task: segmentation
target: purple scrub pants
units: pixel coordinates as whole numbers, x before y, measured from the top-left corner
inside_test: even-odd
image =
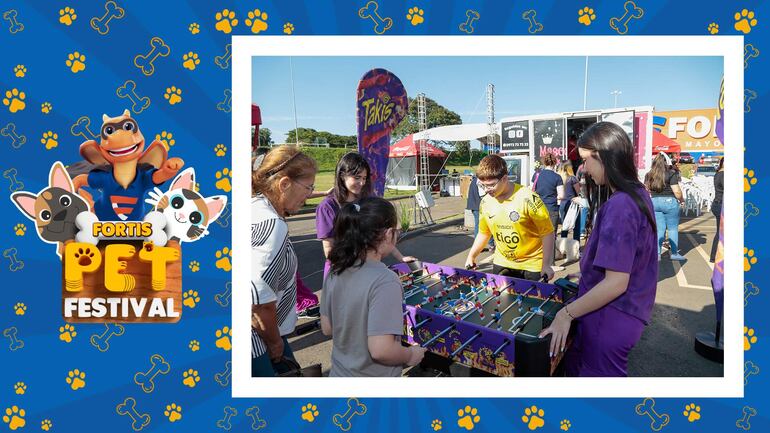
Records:
[[[573,342],[567,354],[566,361],[566,376],[599,377],[627,377],[627,368],[628,354],[640,338],[645,325],[641,320],[608,305],[600,309],[575,320],[576,330]]]

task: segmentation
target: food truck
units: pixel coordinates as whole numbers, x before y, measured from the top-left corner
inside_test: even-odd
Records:
[[[529,185],[535,169],[535,163],[539,162],[547,153],[553,153],[561,161],[572,160],[576,170],[579,159],[576,144],[578,137],[592,124],[601,121],[608,121],[618,124],[626,131],[634,146],[635,163],[641,180],[651,166],[652,155],[653,117],[654,106],[638,106],[618,108],[517,116],[501,119],[499,123],[499,132],[501,139],[500,155],[506,160],[512,181],[525,185]]]

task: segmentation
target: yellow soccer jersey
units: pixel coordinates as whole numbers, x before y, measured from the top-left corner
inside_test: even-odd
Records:
[[[493,263],[497,265],[513,269],[535,272],[541,271],[543,254],[542,237],[554,231],[549,215],[548,209],[537,194],[519,184],[514,184],[514,192],[509,198],[501,203],[496,199],[488,195],[481,200],[479,213],[480,217],[479,226],[479,231],[486,234],[491,234],[496,245]]]

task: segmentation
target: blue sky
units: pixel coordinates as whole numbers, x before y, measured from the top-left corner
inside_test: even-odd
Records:
[[[485,88],[489,82],[495,85],[495,120],[509,116],[583,110],[585,57],[293,57],[293,65],[298,125],[342,135],[356,135],[355,92],[359,79],[371,68],[385,68],[396,74],[402,81],[410,98],[421,92],[459,114],[465,123],[486,122]],[[587,109],[613,108],[614,102],[613,90],[621,90],[617,106],[653,105],[657,111],[716,107],[723,68],[722,57],[589,57]],[[289,61],[288,57],[253,57],[252,101],[261,107],[263,126],[271,129],[273,141],[284,142],[287,131],[294,128]]]

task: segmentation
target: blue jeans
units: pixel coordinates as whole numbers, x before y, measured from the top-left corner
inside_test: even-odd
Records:
[[[285,371],[280,371],[280,366],[272,363],[268,354],[266,353],[258,357],[252,359],[252,377],[267,377],[276,376]],[[294,359],[293,352],[286,337],[282,337],[284,346],[283,356],[289,358]]]
[[[573,240],[580,240],[581,229],[583,228],[582,213],[583,215],[583,208],[580,208],[573,229]],[[571,204],[571,201],[566,200],[561,203],[559,210],[559,215],[562,223]],[[560,235],[562,238],[566,238],[568,234],[568,230],[562,230]]]
[[[654,208],[657,230],[657,235],[658,255],[660,255],[663,241],[667,229],[671,255],[679,255],[678,242],[678,228],[680,217],[680,210],[679,203],[675,197],[667,196],[661,197],[652,197],[652,201]]]
[[[471,210],[474,218],[474,241],[478,234],[479,228],[479,223],[480,219],[479,210]],[[487,246],[491,249],[495,248],[494,247],[494,238],[495,237],[491,236]]]

